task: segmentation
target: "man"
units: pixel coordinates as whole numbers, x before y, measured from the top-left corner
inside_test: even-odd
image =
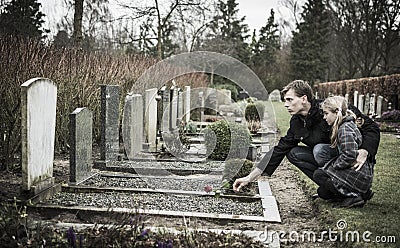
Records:
[[[319,107],[322,100],[314,99],[313,93],[312,89],[308,83],[301,80],[295,80],[286,86],[281,93],[284,95],[285,106],[288,112],[292,115],[289,129],[286,135],[280,139],[278,144],[269,151],[266,154],[251,173],[245,177],[237,179],[234,183],[233,190],[238,191],[250,182],[254,181],[261,174],[271,176],[286,155],[290,162],[296,166],[312,180],[314,171],[335,156],[337,151],[329,147],[330,141],[330,127],[323,118],[323,114]],[[357,116],[360,131],[363,137],[363,142],[358,152],[357,163],[352,167],[357,171],[367,159],[374,163],[379,144],[380,137],[380,133],[378,125],[368,117],[362,114],[358,109],[353,106],[349,106],[349,109],[353,111]],[[373,196],[371,191],[363,197],[366,202]],[[299,146],[300,141],[307,146]]]

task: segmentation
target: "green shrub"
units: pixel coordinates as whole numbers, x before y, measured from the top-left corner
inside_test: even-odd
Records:
[[[205,130],[205,143],[207,151],[207,154],[209,154],[209,158],[217,160],[223,160],[227,158],[245,158],[247,155],[249,144],[250,146],[251,138],[248,128],[238,123],[230,122],[224,120],[220,120],[208,126]]]
[[[246,106],[245,113],[245,117],[246,121],[262,121],[264,117],[265,106],[262,101],[257,101],[254,103],[250,103]]]

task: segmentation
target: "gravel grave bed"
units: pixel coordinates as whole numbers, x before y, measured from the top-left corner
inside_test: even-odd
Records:
[[[205,170],[222,171],[224,168],[225,162],[223,161],[210,161],[204,162],[194,163],[179,161],[173,161],[169,162],[163,161],[131,161],[127,162],[123,162],[119,163],[119,166],[123,167],[132,168],[153,168],[158,169],[156,168],[165,169],[182,169],[186,170],[191,169],[201,170]]]
[[[45,203],[50,204],[69,206],[82,206],[108,208],[117,207],[137,209],[159,210],[210,213],[255,216],[263,216],[263,210],[261,200],[257,200],[250,202],[246,202],[236,199],[224,198],[220,198],[208,196],[198,196],[179,194],[145,193],[135,194],[111,192],[99,194],[100,193],[77,193],[61,192],[56,194]]]
[[[221,178],[211,177],[205,177],[189,179],[184,178],[180,179],[149,177],[151,178],[141,177],[112,177],[108,176],[96,175],[87,180],[79,185],[102,187],[112,187],[135,188],[140,188],[163,189],[177,190],[192,191],[204,191],[205,185],[212,186],[214,189],[219,187],[221,183]]]

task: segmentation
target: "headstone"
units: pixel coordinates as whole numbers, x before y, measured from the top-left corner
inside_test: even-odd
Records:
[[[198,106],[200,109],[200,122],[203,122],[204,120],[204,95],[203,91],[199,91],[201,92],[198,92]]]
[[[169,132],[170,128],[170,111],[171,113],[170,106],[170,89],[169,89],[165,86],[163,86],[160,90],[160,92],[162,100],[161,121],[160,123],[161,125],[161,132]]]
[[[170,109],[170,128],[173,130],[175,130],[177,126],[177,120],[178,114],[177,116],[178,100],[178,93],[179,89],[175,86],[172,86],[171,88]]]
[[[226,89],[218,89],[217,92],[217,100],[218,106],[223,105],[227,105],[231,104],[232,100],[231,99],[231,91]]]
[[[381,117],[382,113],[383,100],[383,96],[378,96],[377,102],[377,106],[376,111],[377,117]]]
[[[157,93],[158,92],[157,88],[153,88],[145,91],[145,107],[144,105],[145,113],[145,131],[146,143],[149,143],[150,147],[154,147],[156,143],[157,121],[157,103],[156,99]]]
[[[369,109],[370,109],[369,113],[372,115],[375,115],[376,113],[375,105],[376,103],[376,96],[377,95],[373,94],[372,95],[370,98],[370,105]]]
[[[27,81],[21,85],[21,130],[22,152],[22,190],[26,191],[30,191],[35,194],[48,187],[54,183],[53,172],[54,148],[56,116],[57,88],[55,83],[48,79],[42,78],[34,78]]]
[[[269,99],[270,101],[281,102],[281,94],[279,90],[277,89],[273,90],[269,95]]]
[[[129,160],[133,160],[135,157],[135,155],[142,151],[143,137],[143,121],[143,99],[142,95],[138,94],[128,94],[125,99],[125,106],[123,120],[123,141],[126,154]]]
[[[118,160],[119,150],[119,106],[120,90],[119,85],[101,85],[101,98],[100,133],[101,137],[100,152],[100,159],[104,161],[106,164],[110,162],[114,162]]]
[[[358,91],[355,91],[354,93],[354,97],[353,101],[354,101],[353,105],[357,108],[359,107],[358,104],[358,97],[359,99],[358,95]]]
[[[190,119],[190,109],[191,111],[190,102],[190,96],[191,90],[190,86],[185,86],[184,95],[184,108],[185,122],[188,123],[189,123]]]
[[[177,116],[178,120],[178,124],[179,123],[182,121],[185,121],[183,120],[184,112],[183,114],[184,109],[183,92],[180,90],[179,89],[178,96],[177,112],[178,118]]]
[[[92,131],[93,117],[92,113],[89,109],[85,108],[78,108],[70,114],[70,184],[76,184],[90,177],[92,173]]]
[[[212,88],[206,88],[205,94],[205,99],[204,103],[206,105],[204,106],[207,111],[208,114],[214,115],[217,113],[218,105],[218,101],[217,96],[218,94],[216,89]]]
[[[370,95],[368,92],[365,97],[364,107],[363,112],[366,116],[367,115],[369,114],[370,100]]]
[[[364,106],[364,95],[359,95],[358,100],[358,108],[362,114],[364,111],[363,112]]]

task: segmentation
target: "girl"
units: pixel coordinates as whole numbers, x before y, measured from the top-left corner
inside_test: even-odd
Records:
[[[348,109],[347,101],[342,96],[335,96],[327,98],[322,104],[321,107],[323,111],[325,121],[332,127],[331,140],[331,147],[337,149],[338,155],[325,164],[323,168],[317,169],[314,173],[314,179],[320,187],[317,189],[318,195],[321,199],[340,200],[339,207],[349,207],[362,206],[366,203],[362,197],[366,194],[371,194],[372,177],[373,173],[372,163],[367,162],[357,171],[350,167],[356,162],[359,147],[362,142],[362,136],[355,123],[355,114]]]

